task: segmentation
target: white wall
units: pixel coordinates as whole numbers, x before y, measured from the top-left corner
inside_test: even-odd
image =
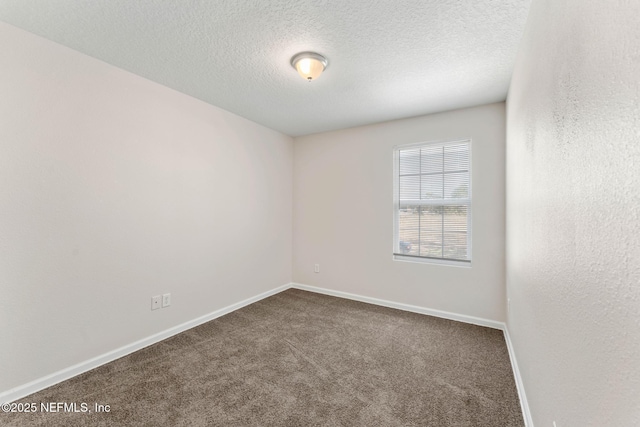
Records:
[[[511,309],[508,324],[535,425],[564,427],[575,426],[640,426],[640,25],[640,1],[535,0],[533,4],[508,97],[507,174],[507,280]]]
[[[294,148],[294,238],[293,279],[298,283],[493,320],[503,321],[505,304],[504,259],[504,167],[505,119],[504,102],[484,106],[296,138]],[[393,147],[400,143],[472,137],[473,209],[473,268],[392,261],[393,233]],[[315,263],[320,263],[321,272],[317,274],[312,271]]]
[[[98,355],[291,281],[292,166],[293,142],[291,138],[204,103],[8,25],[0,24],[0,293],[0,323],[3,332],[0,347],[0,392]],[[150,296],[171,291],[172,307],[151,312]]]

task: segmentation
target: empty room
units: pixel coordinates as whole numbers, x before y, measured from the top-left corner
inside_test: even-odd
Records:
[[[426,0],[324,1],[0,0],[0,357],[0,426],[343,426],[632,427],[640,425],[640,4],[635,0]]]

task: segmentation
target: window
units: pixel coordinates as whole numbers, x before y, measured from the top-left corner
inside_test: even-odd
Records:
[[[423,262],[470,265],[471,255],[471,140],[426,143],[398,146],[394,150],[394,259]]]

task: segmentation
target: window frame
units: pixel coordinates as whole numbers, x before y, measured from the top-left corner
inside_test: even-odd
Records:
[[[454,266],[457,267],[470,268],[472,265],[472,224],[473,202],[472,183],[473,179],[472,168],[473,161],[472,150],[472,138],[460,138],[458,139],[434,140],[397,145],[393,147],[393,245],[392,256],[394,261]],[[400,183],[400,151],[433,145],[440,146],[460,144],[461,143],[468,143],[469,163],[468,171],[469,177],[469,184],[467,202],[468,209],[467,220],[467,248],[468,260],[462,260],[432,257],[426,257],[400,254],[399,244],[400,240],[399,229],[400,193],[399,187]],[[434,203],[424,200],[419,204],[424,205],[443,206],[447,204],[452,204],[459,205],[460,202],[442,203],[443,199],[438,199],[441,203]]]

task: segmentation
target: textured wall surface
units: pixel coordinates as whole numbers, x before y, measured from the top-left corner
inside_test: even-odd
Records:
[[[0,392],[94,357],[291,281],[292,164],[293,148],[291,138],[194,99],[8,25],[0,24],[0,285],[0,324],[3,328],[0,349]],[[172,306],[151,312],[150,297],[167,292],[172,294]]]
[[[511,304],[509,326],[535,425],[546,427],[556,421],[557,427],[584,426],[640,426],[640,25],[640,1],[535,0],[533,4],[508,97],[507,142],[507,289]]]
[[[504,177],[505,112],[503,102],[485,106],[296,138],[294,148],[294,248],[293,277],[295,282],[397,302],[503,322],[505,315],[504,252]],[[471,268],[397,261],[392,260],[393,236],[393,147],[400,144],[445,139],[460,139],[472,137],[473,233],[473,260]],[[314,273],[314,263],[321,264],[320,274]]]
[[[176,1],[154,0],[63,1],[59,0],[1,0],[0,20],[22,28],[290,135],[300,135],[413,116],[505,100],[519,41],[522,34],[530,0],[324,0],[238,0]],[[293,55],[308,49],[328,56],[329,68],[316,82],[309,83],[300,78],[289,62]]]

